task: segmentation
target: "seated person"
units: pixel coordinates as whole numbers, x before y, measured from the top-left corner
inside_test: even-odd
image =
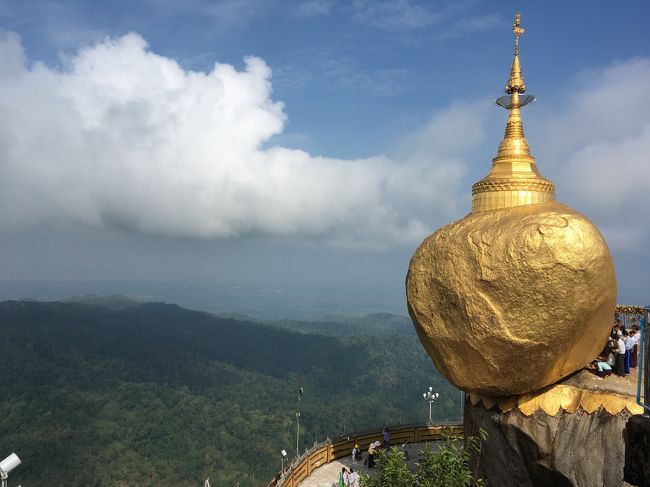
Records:
[[[408,461],[409,460],[409,456],[408,445],[406,441],[401,445],[401,450],[404,454],[404,459]]]
[[[611,374],[612,372],[612,366],[611,366],[606,362],[598,360],[594,360],[593,364],[595,368],[595,374],[600,377],[605,377]]]

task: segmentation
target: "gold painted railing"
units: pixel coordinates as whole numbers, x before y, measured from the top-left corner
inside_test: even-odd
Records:
[[[373,431],[354,436],[346,436],[334,442],[329,441],[316,445],[302,456],[285,470],[284,475],[278,474],[266,487],[296,487],[301,481],[310,476],[312,472],[321,466],[342,457],[349,456],[355,443],[365,452],[372,441],[382,441],[382,431]],[[446,424],[389,428],[391,435],[391,443],[399,445],[405,442],[415,443],[439,440],[445,431],[450,431],[454,434],[459,435],[463,434],[463,425],[454,423]]]

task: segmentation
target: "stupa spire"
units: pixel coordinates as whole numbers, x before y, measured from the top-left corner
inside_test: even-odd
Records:
[[[506,93],[510,94],[514,92],[524,93],[526,89],[519,59],[519,38],[525,31],[520,25],[520,21],[521,17],[519,11],[515,15],[515,19],[513,25],[513,32],[515,35],[515,41],[514,56],[511,68],[510,77],[506,86],[505,91]]]
[[[534,100],[533,96],[525,94],[526,89],[519,57],[519,38],[525,31],[520,25],[521,17],[517,11],[513,25],[515,40],[514,56],[508,81],[505,88],[507,95],[499,98],[496,103],[509,111],[504,137],[500,144],[489,174],[480,181],[474,184],[472,190],[472,212],[474,213],[509,207],[540,203],[547,201],[555,200],[555,188],[552,182],[542,177],[538,169],[534,158],[531,154],[528,143],[525,137],[521,115],[521,109]]]

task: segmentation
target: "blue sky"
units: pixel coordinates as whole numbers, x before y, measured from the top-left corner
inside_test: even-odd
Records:
[[[2,207],[0,218],[0,245],[5,278],[72,281],[175,280],[190,281],[218,279],[290,285],[377,286],[399,303],[408,258],[423,237],[445,223],[461,217],[469,210],[471,184],[486,173],[503,131],[506,115],[491,102],[502,93],[512,55],[512,16],[519,8],[526,33],[521,42],[521,57],[528,88],[539,100],[523,114],[528,137],[542,173],[556,182],[559,199],[587,215],[603,230],[616,260],[621,302],[650,302],[647,289],[650,207],[640,182],[650,177],[650,32],[647,26],[650,6],[641,1],[508,2],[467,1],[185,0],[33,2],[4,0],[0,4],[0,79]]]

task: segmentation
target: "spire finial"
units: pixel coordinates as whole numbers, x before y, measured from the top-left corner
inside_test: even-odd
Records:
[[[526,92],[526,88],[519,59],[519,37],[526,31],[520,26],[521,22],[521,16],[518,11],[515,15],[515,19],[513,25],[513,32],[515,36],[515,42],[514,57],[511,68],[510,77],[504,91],[510,95],[514,92],[522,93]]]
[[[521,21],[520,13],[516,12],[513,26],[515,41],[514,57],[508,82],[505,88],[507,95],[499,98],[497,104],[509,110],[509,115],[504,136],[499,146],[497,154],[493,160],[492,167],[488,175],[473,186],[472,212],[479,212],[508,207],[539,203],[555,199],[555,188],[552,182],[542,177],[537,168],[535,159],[531,154],[525,137],[521,115],[521,109],[534,100],[533,96],[525,94],[526,89],[519,60],[519,38],[525,31],[520,25]]]
[[[525,30],[520,26],[521,16],[520,12],[516,12],[514,21],[513,26],[513,31],[515,35],[515,55],[519,55],[519,48],[518,41],[520,36],[524,34]]]

